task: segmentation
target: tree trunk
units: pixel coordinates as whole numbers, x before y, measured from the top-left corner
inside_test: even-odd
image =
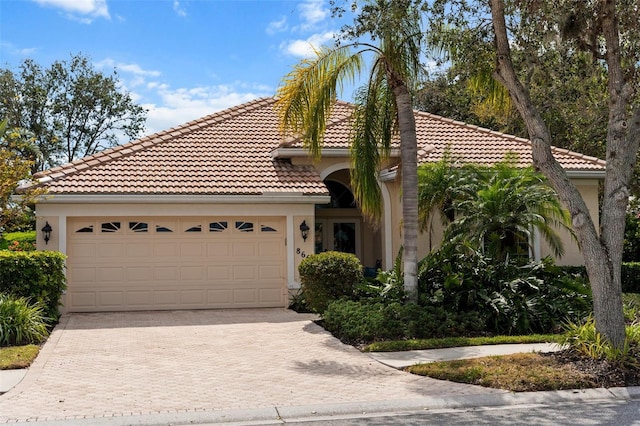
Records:
[[[403,219],[402,226],[403,236],[404,288],[410,301],[418,302],[417,262],[418,212],[418,188],[417,165],[417,143],[415,119],[411,95],[405,84],[397,81],[392,85],[397,107],[400,136],[401,161],[402,197],[402,209]]]
[[[604,200],[602,208],[602,230],[599,236],[582,196],[553,156],[551,149],[551,135],[542,118],[531,102],[529,94],[518,78],[513,67],[505,22],[503,0],[490,0],[496,48],[496,78],[504,84],[526,125],[532,145],[532,153],[535,167],[542,171],[547,177],[571,215],[573,227],[576,233],[591,285],[594,303],[594,315],[597,330],[614,346],[620,348],[624,344],[625,332],[621,293],[621,267],[624,220],[628,198],[627,184],[631,173],[632,159],[636,159],[637,139],[634,143],[620,144],[626,138],[619,132],[614,135],[611,129],[621,127],[615,123],[624,113],[625,100],[612,97],[609,130],[607,141],[607,163]],[[616,58],[609,58],[609,51],[617,40],[607,41],[610,78],[610,91],[622,89],[612,89],[612,82],[616,77],[611,75],[611,64],[615,66]],[[617,36],[616,22],[612,20],[609,24]],[[616,67],[620,68],[620,57]],[[627,137],[631,139],[631,131]]]

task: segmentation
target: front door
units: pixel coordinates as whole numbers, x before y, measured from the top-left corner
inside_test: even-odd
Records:
[[[353,218],[333,218],[329,219],[317,219],[315,223],[315,252],[318,253],[326,251],[337,251],[341,252],[352,253],[359,257],[361,256],[360,239],[360,220]]]

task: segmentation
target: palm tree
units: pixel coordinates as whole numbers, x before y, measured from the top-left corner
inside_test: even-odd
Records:
[[[363,213],[375,221],[382,216],[381,194],[377,178],[381,161],[388,157],[393,137],[399,132],[401,156],[403,225],[404,267],[404,286],[410,300],[417,300],[417,245],[418,223],[417,180],[417,144],[412,92],[421,70],[420,51],[422,36],[420,25],[420,12],[405,1],[376,0],[367,3],[358,20],[358,34],[368,33],[379,45],[356,42],[318,50],[315,58],[301,61],[285,78],[277,93],[277,105],[282,131],[301,136],[304,145],[315,159],[320,158],[326,123],[344,82],[353,82],[360,76],[366,57],[371,56],[372,63],[368,76],[368,84],[357,92],[352,120],[351,144],[352,182],[355,197]]]

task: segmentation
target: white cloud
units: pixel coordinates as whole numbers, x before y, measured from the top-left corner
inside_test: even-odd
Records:
[[[20,48],[11,43],[3,41],[0,41],[0,49],[5,51],[12,55],[15,55],[25,57],[31,56],[39,50],[38,48]]]
[[[101,18],[110,19],[110,16],[106,0],[32,0],[43,6],[62,9],[66,13],[69,18],[77,20],[83,23],[90,23],[96,18]]]
[[[297,40],[284,42],[280,47],[287,54],[298,57],[310,57],[314,55],[314,50],[318,50],[322,46],[334,40],[334,32],[326,32],[324,33],[315,34],[304,40]]]
[[[286,31],[288,29],[287,20],[286,16],[283,16],[280,20],[276,21],[273,21],[269,23],[266,30],[267,34],[272,35],[277,33]]]
[[[176,14],[181,17],[186,17],[187,15],[186,9],[182,6],[179,0],[174,0],[173,3],[173,9]]]
[[[273,95],[273,90],[268,90],[262,85],[246,91],[240,90],[235,86],[247,86],[239,83],[235,83],[231,85],[205,86],[200,87],[171,89],[167,84],[151,83],[146,87],[153,90],[159,98],[156,102],[151,102],[140,104],[147,110],[146,135],[171,128],[216,112],[261,97]]]
[[[302,19],[302,23],[300,29],[304,31],[312,28],[320,22],[324,21],[329,15],[328,9],[324,8],[324,0],[309,0],[299,5],[300,13],[300,18]]]

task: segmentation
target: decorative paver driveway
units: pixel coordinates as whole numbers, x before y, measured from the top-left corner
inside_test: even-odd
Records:
[[[311,320],[314,316],[297,314],[285,309],[249,309],[245,310],[223,310],[73,314],[63,317],[26,377],[17,387],[0,397],[0,423],[27,420],[57,420],[86,417],[107,417],[117,415],[167,413],[200,410],[249,409],[267,407],[410,399],[432,396],[483,394],[503,392],[473,386],[440,381],[416,376],[387,367],[334,338]]]

